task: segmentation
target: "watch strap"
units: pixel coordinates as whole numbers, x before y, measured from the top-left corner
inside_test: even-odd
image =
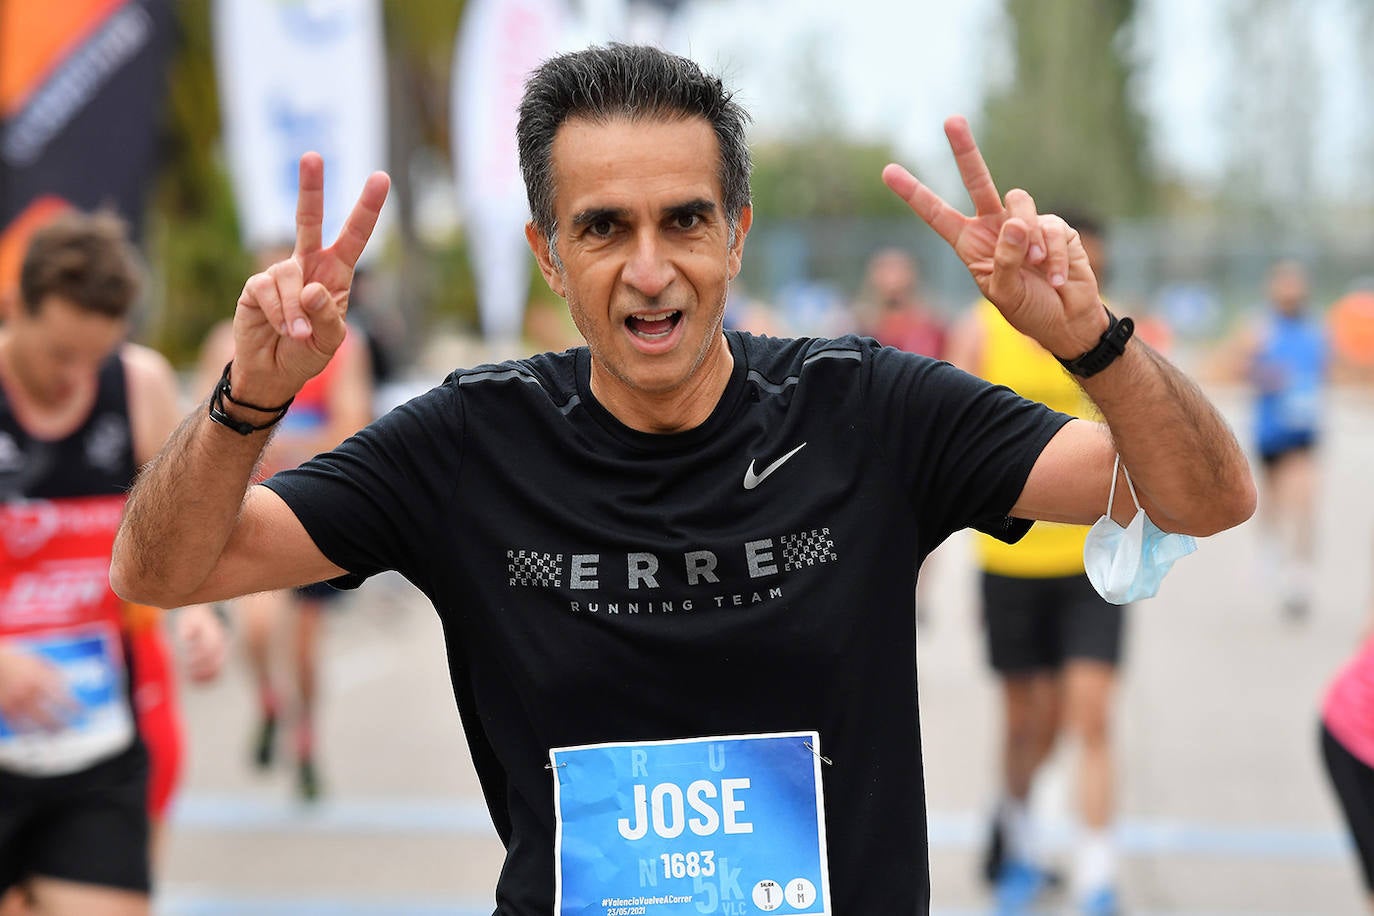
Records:
[[[1083,378],[1091,377],[1107,367],[1123,354],[1128,340],[1134,335],[1134,323],[1130,316],[1119,318],[1103,305],[1109,320],[1109,326],[1102,334],[1096,346],[1073,360],[1058,359],[1063,367],[1076,376]]]

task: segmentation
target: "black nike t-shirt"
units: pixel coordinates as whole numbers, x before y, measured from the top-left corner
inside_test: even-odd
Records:
[[[1042,448],[1069,418],[942,363],[861,340],[780,340],[727,332],[735,369],[718,405],[703,425],[677,435],[652,435],[626,428],[593,398],[586,348],[453,373],[442,385],[388,414],[334,451],[267,482],[290,506],[324,554],[357,579],[397,569],[430,597],[443,623],[454,690],[491,815],[508,853],[497,889],[497,913],[548,916],[553,906],[555,817],[549,749],[590,744],[803,731],[820,735],[832,911],[841,914],[915,914],[929,911],[929,870],[915,665],[914,584],[920,560],[954,531],[973,526],[1013,541],[1030,525],[1006,518]]]

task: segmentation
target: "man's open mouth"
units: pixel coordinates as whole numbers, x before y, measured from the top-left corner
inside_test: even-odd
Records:
[[[665,337],[670,334],[682,319],[682,311],[675,311],[665,313],[637,314],[629,316],[626,320],[626,324],[630,331],[640,337],[648,339],[657,339]]]

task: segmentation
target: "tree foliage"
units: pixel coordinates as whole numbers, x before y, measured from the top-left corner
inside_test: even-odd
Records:
[[[182,366],[193,361],[201,340],[214,323],[229,316],[252,264],[240,241],[237,216],[224,157],[211,23],[212,0],[176,0],[177,43],[170,63],[160,170],[149,208],[148,258],[157,279],[153,313],[140,335]],[[447,149],[449,78],[452,52],[463,4],[457,0],[383,0],[383,11],[389,66],[392,149],[398,179],[406,174],[404,166],[419,145]],[[461,312],[471,298],[471,277],[450,265],[463,261],[458,249],[432,253],[429,265],[406,264],[410,275],[425,273],[448,286],[451,309]],[[400,210],[403,237],[414,239],[407,222],[404,181],[398,181],[389,206]],[[410,289],[413,296],[426,297],[433,289]],[[423,302],[414,311],[423,313]]]
[[[210,0],[180,0],[175,4],[177,40],[169,71],[160,168],[149,212],[148,257],[159,280],[151,326],[145,329],[144,337],[180,365],[192,361],[201,340],[215,322],[230,315],[251,263],[240,242],[236,211],[220,146],[221,133],[210,24]]]
[[[897,158],[888,143],[856,141],[843,131],[835,80],[827,69],[823,36],[811,36],[797,53],[791,80],[800,106],[783,136],[753,145],[754,170],[752,184],[754,211],[770,220],[833,217],[891,216],[906,212],[905,205],[887,190],[879,178],[883,166]]]
[[[1228,147],[1225,203],[1229,209],[1271,225],[1290,221],[1306,210],[1314,197],[1318,69],[1308,20],[1309,4],[1293,0],[1236,0],[1228,10],[1227,31],[1236,68],[1224,117]]]
[[[983,122],[978,131],[980,145],[1002,191],[1018,186],[1028,189],[1040,204],[1049,206],[1082,205],[1108,216],[1138,215],[1151,209],[1154,191],[1146,139],[1146,125],[1132,95],[1133,66],[1127,52],[1135,0],[1005,0],[1005,19],[1010,29],[1010,64],[1004,85],[993,88],[985,101]]]
[[[892,216],[907,213],[906,205],[886,188],[880,180],[881,169],[896,156],[886,144],[863,144],[832,135],[824,137],[806,137],[757,145],[754,149],[753,197],[755,213],[770,220],[821,217]]]

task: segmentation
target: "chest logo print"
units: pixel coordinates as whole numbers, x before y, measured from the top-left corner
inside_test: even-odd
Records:
[[[803,443],[766,466],[761,473],[755,473],[755,463],[752,459],[744,475],[743,486],[745,490],[752,490],[773,473],[808,443]]]

